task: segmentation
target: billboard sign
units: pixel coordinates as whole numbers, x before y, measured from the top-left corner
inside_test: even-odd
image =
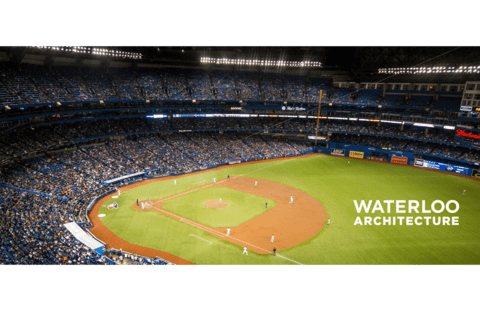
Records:
[[[423,167],[424,161],[423,159],[417,159],[415,158],[414,166],[419,166]]]
[[[392,155],[391,159],[391,163],[406,164],[408,163],[408,158],[406,157],[401,157],[393,155]]]
[[[421,160],[415,159],[415,166],[419,166],[426,168],[438,170],[455,173],[465,175],[470,175],[470,169],[467,167],[460,166],[442,163],[433,161],[425,160]],[[422,164],[420,165],[420,161],[422,161]]]
[[[344,156],[345,156],[345,150],[341,149],[337,149],[333,148],[331,150],[331,154],[335,155]]]
[[[358,158],[363,159],[364,157],[364,152],[352,151],[349,152],[349,157]]]
[[[480,170],[473,170],[472,176],[480,179]]]

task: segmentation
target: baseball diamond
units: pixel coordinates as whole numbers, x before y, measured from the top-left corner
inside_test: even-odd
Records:
[[[476,226],[471,217],[480,217],[476,209],[469,208],[470,198],[463,197],[459,191],[457,198],[464,207],[461,211],[463,228],[440,229],[433,227],[410,228],[406,231],[397,227],[353,227],[356,214],[351,198],[388,197],[399,197],[408,192],[412,198],[420,194],[424,197],[446,196],[443,189],[451,182],[478,189],[478,182],[446,173],[442,174],[426,169],[361,160],[351,160],[350,166],[343,157],[308,155],[299,157],[255,162],[251,164],[238,164],[190,174],[177,178],[178,184],[176,189],[167,182],[173,177],[146,180],[120,188],[124,198],[118,210],[110,211],[100,206],[113,200],[109,197],[100,200],[89,213],[93,226],[90,231],[100,239],[110,244],[134,250],[141,253],[148,250],[174,263],[185,264],[322,264],[342,263],[351,264],[442,262],[446,260],[477,263],[477,258],[468,254],[476,249],[469,247],[470,243],[463,239],[463,244],[450,249],[448,245]],[[228,211],[235,203],[237,195],[253,195],[259,198],[258,203],[253,203],[256,214],[248,209],[230,210],[236,217],[214,214]],[[225,189],[235,190],[229,194],[221,192],[222,201],[229,202],[230,206],[220,209],[209,209],[202,204],[210,198],[218,202],[219,195],[214,193]],[[152,197],[152,206],[144,210],[137,207],[135,201],[138,196],[141,200]],[[434,257],[418,254],[419,250],[443,250]],[[424,180],[435,180],[437,189],[423,188]],[[231,221],[243,214],[249,219],[239,224]],[[205,243],[198,239],[187,239],[191,233],[212,243]],[[249,256],[240,256],[244,246],[248,246]],[[371,247],[376,249],[374,256],[368,255]],[[218,176],[215,185],[209,176]],[[107,217],[97,218],[98,213],[106,213]],[[270,256],[275,246],[278,256]],[[327,218],[332,219],[332,224],[325,226]],[[265,200],[272,201],[265,210]],[[226,236],[227,226],[231,228],[230,234]],[[290,204],[290,195],[296,199]],[[169,202],[176,203],[167,209]],[[276,239],[271,243],[272,234]],[[469,252],[461,251],[462,246]],[[395,179],[389,178],[394,173]]]
[[[240,47],[102,47],[0,46],[0,265],[325,265],[480,264],[480,88],[480,49],[472,47]]]

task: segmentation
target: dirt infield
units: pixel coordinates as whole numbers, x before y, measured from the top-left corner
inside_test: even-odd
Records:
[[[210,200],[206,202],[205,201],[204,206],[205,206],[209,208],[213,208],[215,209],[222,208],[226,208],[228,205],[228,203],[224,201],[221,202],[217,200]]]
[[[290,248],[308,240],[320,232],[326,221],[326,213],[322,205],[310,195],[302,191],[287,185],[271,181],[239,176],[232,176],[230,180],[225,179],[196,188],[153,202],[151,207],[143,210],[154,210],[168,216],[205,231],[210,234],[240,246],[245,246],[249,249],[260,254],[269,254],[275,246],[278,251]],[[236,190],[270,199],[276,202],[276,207],[236,227],[231,228],[230,236],[226,236],[226,228],[212,228],[162,209],[161,204],[170,199],[202,189],[207,187],[225,187]],[[274,243],[270,243],[272,234],[275,236]],[[132,207],[137,210],[141,210],[135,203]],[[295,200],[290,204],[290,196]],[[218,200],[212,200],[215,204],[219,204]],[[264,205],[257,207],[263,210]],[[255,188],[255,181],[259,182]]]
[[[277,207],[251,220],[252,221],[266,214],[271,215],[272,219],[278,223],[278,228],[272,231],[271,224],[263,228],[264,232],[251,241],[260,245],[256,245],[258,253],[269,253],[274,246],[279,250],[296,245],[305,241],[312,237],[322,229],[326,219],[326,214],[324,209],[313,197],[301,199],[301,194],[296,191],[301,191],[285,185],[275,183],[289,188],[294,191],[290,191],[286,200],[288,200],[290,195],[294,195],[295,203],[290,207],[298,206],[304,199],[306,203],[314,199],[320,209],[311,214],[300,209],[295,210],[282,208],[285,212],[284,216],[278,207],[289,203],[287,201],[277,202]],[[133,244],[126,241],[117,236],[105,226],[103,225],[98,217],[99,208],[111,197],[109,195],[101,199],[93,206],[88,215],[93,226],[89,231],[108,246],[151,258],[158,256],[176,264],[195,264],[191,262],[169,253]],[[226,230],[209,228],[201,224],[196,224],[188,219],[183,222],[189,222],[193,225],[200,227],[214,235],[221,237],[238,245],[245,246],[243,238],[248,237],[253,232],[251,226],[244,226],[246,222],[232,231],[230,237],[225,236]],[[294,234],[291,239],[286,236],[293,230],[287,228],[286,224],[291,222],[285,219],[291,219],[291,214],[297,214],[298,219],[302,219],[306,220],[315,218],[320,221],[315,225],[311,224],[303,228],[296,228],[294,231],[298,231],[305,235],[306,239],[297,239]],[[258,163],[270,162],[301,158],[305,158],[317,155],[312,153],[303,156],[272,159],[228,165],[211,169],[188,174],[189,176],[215,170]],[[169,176],[146,180],[118,188],[123,192],[144,185],[161,180],[179,179],[179,176]],[[265,189],[266,183],[262,180],[263,186],[258,185],[254,192],[244,191],[250,193],[255,194],[262,189],[266,191],[270,191],[274,201],[277,201],[281,195],[281,191],[275,192],[274,188]],[[152,201],[155,208],[161,209],[161,203]],[[228,182],[232,185],[237,182],[241,184],[240,179],[235,182],[232,177]],[[271,234],[275,234],[275,243],[270,243]],[[241,186],[254,188],[254,182]],[[253,251],[254,246],[248,244],[247,247]],[[133,208],[141,210],[141,205],[137,208],[135,203]],[[216,185],[221,187],[226,185],[222,183]],[[308,210],[312,213],[311,206]],[[257,194],[263,196],[267,196],[264,194]],[[291,243],[296,240],[295,244]],[[260,246],[263,250],[258,249]],[[284,233],[276,233],[282,231]]]
[[[318,234],[325,224],[327,217],[326,213],[322,205],[314,198],[308,194],[300,190],[287,185],[275,182],[246,177],[236,177],[224,183],[215,185],[214,187],[226,187],[270,199],[276,202],[276,207],[236,227],[231,228],[230,235],[224,239],[241,246],[245,246],[244,242],[249,242],[248,248],[258,253],[262,254],[271,253],[274,246],[279,251],[287,249],[302,243],[308,240]],[[225,234],[226,228],[216,229]],[[270,243],[272,234],[274,235],[274,243]],[[294,199],[293,203],[289,203],[291,195]],[[255,180],[258,180],[258,186],[254,186]],[[264,209],[264,205],[258,208]]]

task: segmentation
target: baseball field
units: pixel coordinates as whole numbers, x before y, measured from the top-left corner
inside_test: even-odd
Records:
[[[121,197],[113,198],[114,193],[99,201],[88,215],[94,226],[90,231],[110,246],[147,255],[158,255],[177,264],[428,264],[480,264],[480,182],[471,179],[405,166],[321,155],[284,159],[222,168],[188,175],[148,180],[121,188]],[[368,215],[357,211],[353,200],[414,200],[427,202],[456,200],[461,206],[454,216],[458,216],[458,225],[354,225],[358,216],[409,216],[393,212],[387,215],[379,213]],[[115,202],[119,209],[109,209],[105,206]],[[430,216],[452,216],[446,211]],[[151,205],[142,209],[141,203],[149,200]],[[249,256],[241,254],[245,245]],[[275,246],[278,256],[270,254]],[[231,231],[227,237],[227,226]]]

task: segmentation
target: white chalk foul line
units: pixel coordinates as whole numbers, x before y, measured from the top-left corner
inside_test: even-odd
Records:
[[[207,242],[211,244],[210,245],[213,243],[209,241],[195,235],[191,234],[188,236],[193,236],[197,238]]]
[[[201,224],[193,222],[191,220],[179,217],[180,221],[193,226],[202,230],[206,231],[211,234],[215,234],[221,237],[221,236],[225,236],[227,235],[220,232]],[[227,236],[230,238],[240,242],[243,244],[256,248],[270,254],[272,254],[272,252],[259,247],[252,244],[233,237],[231,236]],[[277,256],[300,265],[304,265],[303,264],[294,260],[288,258],[277,253]],[[154,208],[162,212],[163,213],[169,214],[175,216],[171,218],[174,218],[179,216],[177,215],[169,212],[162,209]]]
[[[205,179],[198,182],[194,183],[191,184],[197,184],[207,181]]]
[[[169,212],[163,209],[153,207],[157,203],[183,195],[212,186],[214,183],[209,184],[205,185],[198,188],[192,189],[188,191],[174,195],[170,197],[162,199],[152,204],[152,207],[152,208],[171,215],[175,216],[171,218],[179,217],[178,215]],[[215,230],[203,225],[181,217],[180,216],[179,220],[185,223],[193,226],[212,234],[216,234],[220,236],[226,236],[226,234],[221,233]],[[279,161],[271,165],[244,173],[237,176],[232,176],[232,179],[241,176],[277,165],[284,163],[288,161],[295,160],[293,159],[289,159],[287,160]],[[242,243],[253,247],[261,250],[268,253],[272,254],[274,253],[254,245],[236,238],[229,236],[229,238],[236,240]],[[288,258],[277,253],[277,256],[300,265],[304,265],[299,262]],[[219,183],[225,182],[229,179],[224,179],[216,182]]]
[[[218,184],[228,181],[228,179],[222,179],[224,180],[220,180],[215,183],[210,183],[200,187],[185,191],[186,192],[179,193],[159,200],[153,203],[152,202],[152,206],[158,203],[164,202],[164,201],[178,197],[189,193],[193,192]],[[232,179],[254,172],[268,168],[273,166],[276,165],[284,163],[288,161],[295,160],[293,159],[289,159],[287,160],[277,161],[273,164],[259,169],[253,170],[237,176],[232,176]]]

